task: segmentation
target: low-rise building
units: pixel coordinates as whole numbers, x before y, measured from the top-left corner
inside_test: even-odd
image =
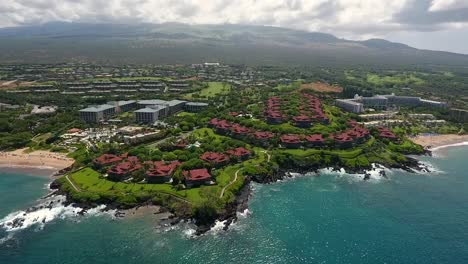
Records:
[[[238,148],[229,150],[226,151],[226,154],[231,155],[229,156],[234,157],[240,160],[245,160],[249,159],[252,154],[252,152],[251,151],[241,147]]]
[[[286,148],[300,148],[302,143],[301,138],[297,135],[291,134],[287,134],[289,135],[284,135],[280,137],[280,141],[282,145]]]
[[[174,173],[176,169],[181,163],[177,161],[173,161],[169,163],[167,163],[163,161],[155,161],[157,162],[152,162],[144,163],[150,166],[150,168],[145,172],[147,182],[150,183],[163,183],[170,182]]]
[[[106,105],[92,106],[91,106],[87,108],[79,110],[80,118],[86,122],[91,123],[96,123],[107,120],[108,119],[115,115],[115,107],[116,106],[104,104]]]
[[[204,152],[200,157],[200,159],[209,163],[213,166],[216,167],[220,167],[226,165],[229,161],[229,157],[226,155],[222,153],[212,152]]]
[[[170,100],[172,101],[168,101],[167,103],[169,107],[169,115],[171,115],[184,110],[185,104],[186,106],[187,101],[177,100]]]
[[[208,103],[196,102],[187,102],[185,105],[185,107],[186,111],[191,112],[199,112],[205,110],[209,105]]]
[[[365,112],[364,111],[364,107],[362,103],[356,102],[351,99],[338,99],[335,101],[335,105],[340,108],[348,112],[359,113]]]
[[[464,109],[450,109],[449,114],[450,112],[450,117],[454,120],[460,122],[468,122],[468,110]]]
[[[188,188],[194,187],[202,185],[207,185],[211,184],[211,176],[207,169],[205,168],[201,168],[203,169],[196,169],[188,171],[183,171],[182,173],[185,178],[185,183]]]
[[[142,109],[137,110],[134,112],[135,116],[135,119],[137,123],[148,124],[154,124],[160,117],[160,111],[161,111],[158,106],[155,106],[151,107],[146,107]]]

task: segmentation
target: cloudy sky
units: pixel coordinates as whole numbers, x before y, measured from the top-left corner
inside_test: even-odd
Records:
[[[37,24],[52,21],[129,23],[148,22],[156,23],[169,22],[176,22],[206,24],[235,23],[278,26],[313,31],[332,33],[339,37],[354,39],[364,39],[376,37],[405,43],[419,48],[423,48],[459,52],[468,54],[468,0],[1,0],[0,5],[0,27]]]

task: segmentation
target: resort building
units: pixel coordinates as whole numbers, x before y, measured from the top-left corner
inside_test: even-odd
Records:
[[[158,161],[154,162],[150,162],[144,163],[150,166],[150,168],[145,172],[147,182],[150,183],[163,183],[170,182],[174,173],[176,169],[181,163],[178,161],[173,161],[169,163],[167,163],[163,161]]]
[[[189,82],[182,80],[176,80],[174,81],[167,81],[167,83],[169,87],[169,91],[175,92],[179,92],[188,90],[192,87],[191,86],[189,83]]]
[[[387,113],[369,114],[362,114],[358,116],[362,118],[362,119],[369,120],[383,120],[392,118],[398,113],[396,112],[385,112]]]
[[[209,104],[200,102],[189,102],[185,104],[185,108],[187,112],[200,112],[208,108]]]
[[[99,157],[93,160],[93,163],[95,167],[100,168],[102,167],[111,165],[116,163],[122,161],[122,157],[112,154],[104,154]]]
[[[167,110],[168,109],[163,106],[154,105],[152,106],[143,108],[143,109],[136,110],[134,113],[135,115],[135,119],[137,123],[148,124],[153,124],[162,117],[163,117],[167,116],[165,115]]]
[[[229,156],[234,157],[240,160],[245,160],[249,159],[252,154],[252,152],[251,151],[241,147],[238,148],[229,150],[226,151],[226,154],[231,155]]]
[[[324,146],[325,140],[321,134],[315,134],[311,135],[308,135],[304,137],[305,142],[307,147],[311,148],[315,148]]]
[[[312,121],[311,120],[308,116],[304,115],[300,115],[292,118],[295,126],[303,128],[307,128],[311,126]]]
[[[212,183],[211,180],[211,176],[207,169],[203,168],[204,169],[196,169],[188,171],[183,171],[182,173],[185,178],[185,184],[187,188],[196,187],[196,186],[205,185],[209,185]]]
[[[249,134],[251,130],[249,128],[242,126],[238,124],[233,124],[230,129],[232,137],[239,139],[241,139],[248,135]]]
[[[139,100],[137,103],[140,109],[141,108],[151,107],[152,108],[157,107],[161,109],[165,109],[164,110],[160,112],[163,114],[159,116],[163,117],[168,116],[170,111],[170,108],[168,102],[164,100],[155,99],[152,99],[148,100]]]
[[[270,132],[264,131],[257,131],[252,134],[252,136],[253,138],[262,145],[264,146],[268,146],[270,143],[270,139],[271,141],[274,136],[274,134]]]
[[[449,114],[450,112],[450,117],[454,120],[458,121],[459,122],[468,122],[468,110],[462,109],[450,109]]]
[[[127,112],[133,110],[137,108],[137,104],[136,101],[132,100],[128,100],[130,101],[122,101],[112,102],[108,102],[107,105],[114,105],[117,113],[123,112]]]
[[[210,152],[204,152],[200,157],[200,159],[209,163],[213,166],[216,167],[220,167],[226,165],[229,161],[229,157],[226,155],[222,153]]]
[[[395,94],[385,95],[378,95],[370,97],[366,97],[360,96],[356,94],[354,98],[350,99],[337,99],[335,102],[336,106],[341,108],[346,111],[350,112],[359,113],[364,112],[364,107],[374,109],[381,110],[385,110],[391,106],[400,106],[415,107],[419,106],[439,108],[445,108],[449,106],[446,102],[442,102],[430,100],[423,99],[419,97],[405,96],[396,96]]]
[[[131,176],[132,173],[144,167],[142,165],[140,162],[137,157],[130,156],[125,161],[117,164],[111,167],[107,172],[108,174],[108,178],[114,180],[119,181],[127,179]]]
[[[96,123],[107,120],[108,119],[115,115],[115,107],[116,106],[104,104],[106,105],[93,106],[80,110],[79,109],[80,118],[86,122],[91,123]]]
[[[282,145],[286,148],[300,148],[302,143],[301,139],[298,135],[288,134],[289,135],[284,135],[280,137],[280,141]]]
[[[359,113],[364,112],[364,107],[362,103],[356,102],[352,100],[348,99],[336,99],[335,104],[338,107],[348,112]]]
[[[170,100],[172,101],[168,101],[167,103],[169,107],[169,115],[171,115],[184,110],[185,105],[187,102],[188,101],[176,100]]]
[[[377,129],[379,132],[379,137],[384,138],[391,140],[396,140],[398,139],[396,135],[387,128],[385,127],[378,127]]]

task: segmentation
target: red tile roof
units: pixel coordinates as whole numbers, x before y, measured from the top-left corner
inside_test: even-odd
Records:
[[[99,157],[93,160],[94,163],[101,165],[108,165],[117,162],[122,161],[122,158],[118,156],[111,154],[104,154]]]
[[[396,135],[387,128],[385,127],[379,127],[377,128],[380,133],[379,136],[382,137],[392,139],[396,139],[397,137]]]
[[[298,122],[310,122],[311,120],[308,116],[304,115],[301,115],[293,117],[293,121]]]
[[[127,174],[142,168],[142,164],[139,161],[137,157],[134,157],[130,156],[132,157],[128,157],[127,161],[118,164],[111,167],[108,171],[109,174],[120,175],[127,175]]]
[[[76,133],[81,132],[81,129],[76,128],[72,128],[72,129],[67,130],[67,133]]]
[[[300,143],[301,141],[300,137],[297,135],[291,134],[287,134],[289,135],[284,135],[280,137],[280,141],[283,143]]]
[[[188,171],[183,171],[182,173],[187,180],[194,181],[205,181],[211,178],[211,176],[206,168],[202,168],[204,169],[196,169]]]
[[[216,125],[215,124],[216,128],[221,129],[228,129],[232,126],[231,123],[226,120],[219,120],[217,124]]]
[[[233,156],[240,157],[241,157],[252,154],[250,153],[252,152],[244,148],[240,147],[239,148],[228,150],[227,149],[226,154]]]
[[[246,127],[242,126],[238,124],[233,124],[231,128],[231,131],[236,134],[245,134],[250,132],[250,129]]]
[[[155,161],[152,166],[145,174],[149,177],[160,177],[171,176],[174,172],[177,167],[181,164],[179,161],[172,161],[171,163],[167,164],[163,161]]]
[[[210,152],[204,152],[200,157],[200,159],[210,163],[221,163],[229,161],[229,157],[226,155],[222,153]]]
[[[324,142],[325,140],[321,134],[315,134],[311,135],[308,135],[304,137],[305,140],[309,142]]]
[[[267,139],[266,140],[270,139],[274,137],[274,134],[270,132],[264,131],[258,131],[254,133],[253,132],[253,136],[257,139],[262,140],[263,138],[263,140]]]

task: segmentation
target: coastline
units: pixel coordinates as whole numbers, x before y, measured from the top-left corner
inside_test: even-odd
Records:
[[[14,166],[8,166],[0,165],[0,174],[19,174],[31,176],[36,177],[45,177],[50,178],[57,173],[57,170],[53,168],[47,167],[36,167]]]
[[[42,150],[38,151],[34,151],[30,153],[25,153],[25,149],[18,149],[14,151],[4,152],[0,152],[0,170],[16,170],[29,172],[28,174],[34,170],[43,171],[47,171],[51,172],[50,175],[54,173],[69,167],[74,163],[73,159],[66,157],[66,155],[61,153],[56,153]]]
[[[445,148],[452,147],[468,145],[468,135],[464,135],[448,134],[440,135],[437,134],[433,135],[419,135],[415,137],[408,138],[415,143],[418,144],[431,151],[434,151]]]

